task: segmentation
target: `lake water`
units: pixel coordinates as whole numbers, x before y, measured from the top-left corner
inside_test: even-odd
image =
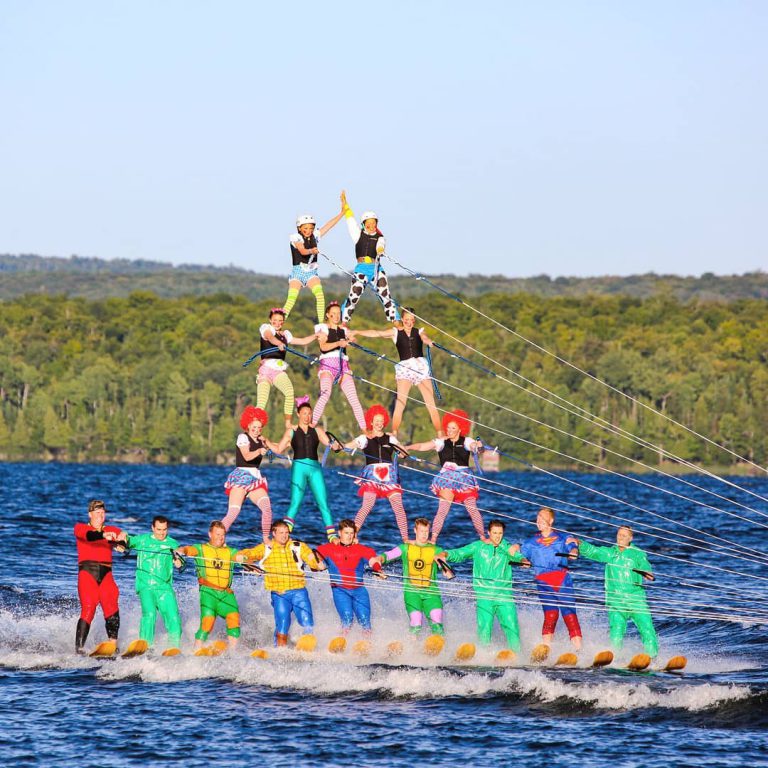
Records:
[[[685,674],[631,674],[618,668],[642,648],[633,630],[614,667],[602,670],[520,666],[492,668],[492,652],[478,654],[475,667],[462,667],[451,660],[458,644],[476,639],[469,566],[458,566],[456,580],[442,583],[446,606],[446,650],[436,660],[425,657],[418,646],[408,647],[396,666],[387,659],[383,647],[393,639],[407,640],[406,618],[397,579],[370,582],[376,638],[370,658],[333,657],[323,650],[339,629],[325,573],[309,579],[320,651],[308,658],[289,651],[254,660],[245,651],[270,646],[273,628],[270,601],[258,576],[238,575],[234,584],[242,612],[242,653],[205,659],[188,654],[199,619],[197,586],[190,568],[176,580],[184,627],[184,656],[101,661],[75,656],[72,648],[78,612],[74,522],[85,521],[88,498],[105,498],[110,511],[109,521],[132,533],[147,532],[154,513],[172,519],[171,534],[185,544],[204,540],[209,521],[221,517],[227,505],[222,489],[228,468],[0,464],[0,553],[0,761],[12,766],[281,765],[483,765],[744,766],[768,765],[768,602],[765,598],[768,504],[760,498],[706,479],[687,479],[728,498],[720,499],[663,477],[640,478],[688,499],[612,476],[568,475],[605,496],[539,474],[506,472],[492,475],[479,505],[507,517],[509,540],[531,536],[539,493],[583,506],[579,509],[563,505],[558,527],[599,539],[614,539],[615,531],[599,520],[602,513],[628,516],[637,524],[636,544],[647,551],[659,578],[648,588],[661,641],[660,661],[679,653],[689,657]],[[593,609],[602,589],[602,567],[582,561],[574,567],[586,645],[580,663],[586,666],[594,653],[608,646],[605,611]],[[140,612],[133,588],[135,560],[117,555],[114,571],[121,590],[121,646],[137,636]],[[529,572],[515,574],[524,657],[538,641],[542,613],[531,597]],[[379,501],[360,537],[378,549],[396,544],[397,531],[387,502]],[[403,486],[427,495],[405,494],[409,518],[433,515],[437,503],[428,494],[429,475],[403,471]],[[331,468],[325,471],[337,517],[353,515],[359,502],[352,480]],[[257,544],[260,519],[249,504],[227,537],[234,546]],[[454,547],[474,538],[468,515],[458,506],[451,513],[440,543]],[[309,495],[295,532],[311,544],[321,543],[323,525]],[[266,466],[276,515],[287,508],[289,470]],[[732,482],[768,498],[768,481],[742,478]],[[89,646],[105,637],[100,611],[93,624]],[[569,650],[561,621],[554,653]],[[622,507],[609,496],[630,500],[634,508]],[[494,636],[494,651],[504,646],[501,634]]]

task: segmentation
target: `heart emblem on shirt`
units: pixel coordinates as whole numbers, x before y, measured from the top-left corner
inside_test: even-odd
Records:
[[[387,467],[377,467],[374,471],[375,475],[382,481],[388,479],[389,475],[389,471]]]

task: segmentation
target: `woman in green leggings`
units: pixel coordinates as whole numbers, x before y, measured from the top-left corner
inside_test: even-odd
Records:
[[[299,424],[297,428],[286,435],[278,446],[278,452],[283,452],[290,444],[293,454],[290,505],[284,519],[292,532],[295,522],[296,516],[303,499],[308,484],[324,521],[328,540],[332,542],[338,539],[329,504],[322,466],[318,458],[318,450],[320,443],[327,447],[332,441],[321,426],[311,427],[312,411],[309,401],[309,396],[296,399]],[[340,450],[341,446],[334,441],[332,447],[336,450]]]

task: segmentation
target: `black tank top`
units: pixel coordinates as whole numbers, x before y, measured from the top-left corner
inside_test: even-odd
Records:
[[[396,346],[401,361],[409,359],[423,357],[423,343],[418,330],[414,326],[410,336],[402,329],[397,331]]]
[[[293,267],[303,263],[313,263],[317,261],[316,254],[302,255],[294,245],[293,243],[290,243]],[[314,234],[307,238],[299,233],[303,240],[303,246],[306,251],[317,247],[317,242]]]
[[[308,427],[306,434],[300,426],[295,430],[291,439],[291,444],[293,451],[293,460],[306,459],[318,460],[318,449],[320,442],[316,429],[312,427]]]
[[[341,340],[346,339],[346,332],[344,328],[340,327],[335,328],[331,328],[328,325],[327,343],[335,343]]]
[[[240,446],[236,446],[236,467],[247,467],[258,468],[262,461],[263,456],[260,455],[250,461],[246,460],[242,453]],[[249,442],[249,450],[252,451],[267,447],[260,437],[256,442],[245,432]]]
[[[438,452],[441,465],[451,461],[459,466],[469,467],[470,452],[464,446],[464,440],[460,437],[456,443],[447,438],[444,439],[444,445],[442,450]]]
[[[390,442],[390,436],[386,434],[379,437],[368,438],[368,442],[364,451],[366,460],[366,464],[385,463],[392,463],[392,459],[395,449]]]
[[[280,351],[273,343],[261,336],[260,339],[260,348],[262,351],[274,348],[274,351],[261,355],[261,359],[276,359],[285,360],[286,356],[286,350]],[[288,343],[284,334],[275,332],[273,328],[272,333],[281,343],[286,344]]]
[[[362,230],[359,238],[355,245],[355,253],[358,260],[365,258],[375,259],[377,242],[382,235],[378,230],[373,235],[369,234],[364,230]]]

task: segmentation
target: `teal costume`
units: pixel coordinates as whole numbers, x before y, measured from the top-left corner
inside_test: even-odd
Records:
[[[616,545],[610,547],[593,545],[583,541],[579,545],[580,555],[589,559],[606,564],[605,573],[605,591],[611,644],[617,649],[622,649],[629,619],[635,622],[646,651],[652,658],[658,654],[658,640],[642,584],[644,578],[633,569],[651,572],[651,567],[646,555],[643,551],[631,545],[622,550]]]
[[[309,485],[321,514],[329,541],[337,538],[324,478],[323,468],[318,458],[318,449],[320,445],[320,439],[315,428],[310,427],[305,431],[300,427],[292,432],[291,443],[293,454],[291,481],[291,495],[289,508],[284,519],[292,532],[296,516],[303,501],[307,485]]]
[[[136,589],[142,608],[139,637],[152,647],[154,640],[157,610],[161,614],[168,636],[169,647],[179,648],[181,640],[181,621],[173,585],[173,574],[174,570],[172,553],[180,544],[169,536],[162,541],[157,540],[151,533],[128,537],[127,544],[129,548],[138,550],[136,577]]]
[[[523,559],[519,552],[511,556],[508,551],[511,545],[503,538],[498,546],[478,540],[460,548],[447,550],[446,555],[449,562],[463,562],[469,559],[473,559],[473,588],[476,596],[477,628],[479,642],[484,645],[489,645],[491,641],[494,618],[497,618],[505,634],[510,649],[520,653],[519,627],[513,592],[513,576],[510,561],[519,563]]]

